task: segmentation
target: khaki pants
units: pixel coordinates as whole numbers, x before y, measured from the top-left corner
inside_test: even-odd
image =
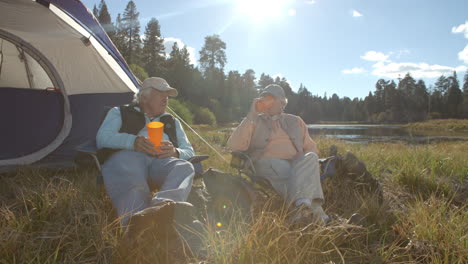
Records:
[[[300,199],[310,199],[311,201],[315,199],[320,199],[323,201],[324,198],[320,180],[320,167],[318,157],[315,153],[310,152],[292,161],[273,158],[264,158],[260,159],[254,163],[257,176],[267,179],[278,193],[285,199],[287,203],[293,203]]]

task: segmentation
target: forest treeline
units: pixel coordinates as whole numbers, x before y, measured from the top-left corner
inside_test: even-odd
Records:
[[[225,123],[239,121],[248,111],[253,98],[258,95],[258,90],[272,83],[280,84],[286,91],[289,101],[286,112],[301,116],[307,124],[322,121],[353,121],[375,123],[400,123],[420,121],[439,118],[468,118],[468,69],[464,76],[461,88],[456,72],[448,76],[441,75],[434,84],[428,87],[423,80],[416,80],[408,72],[404,77],[397,80],[378,79],[375,87],[364,99],[358,98],[340,97],[336,94],[319,96],[312,94],[308,88],[301,84],[296,93],[285,78],[273,77],[266,73],[261,73],[259,77],[253,68],[242,72],[234,70],[224,73],[224,67],[227,62],[226,52],[227,44],[217,35],[206,36],[204,45],[199,52],[199,61],[196,67],[190,62],[190,54],[186,46],[180,47],[175,41],[170,52],[166,54],[159,21],[155,18],[150,19],[142,32],[140,27],[139,13],[134,2],[129,1],[123,13],[119,13],[113,23],[105,1],[101,0],[100,4],[93,7],[93,13],[123,56],[136,76],[142,80],[149,76],[157,76],[165,78],[171,86],[176,87],[180,93],[176,101],[171,99],[170,106],[189,123],[208,124]]]

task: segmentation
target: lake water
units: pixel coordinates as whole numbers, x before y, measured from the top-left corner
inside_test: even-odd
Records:
[[[308,125],[309,131],[312,137],[319,136],[341,139],[349,142],[360,143],[401,141],[409,143],[421,144],[445,141],[458,141],[456,140],[468,141],[468,131],[460,132],[443,131],[419,132],[414,132],[412,133],[404,129],[401,129],[399,125],[366,125],[344,124],[335,125],[331,124],[322,124],[318,125]]]

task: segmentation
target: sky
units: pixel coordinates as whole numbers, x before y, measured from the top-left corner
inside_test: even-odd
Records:
[[[375,83],[382,78],[386,80],[402,78],[409,72],[416,79],[423,79],[429,88],[442,74],[448,76],[456,70],[461,83],[468,67],[468,0],[258,0],[134,0],[140,15],[141,35],[150,18],[158,19],[168,52],[175,40],[179,45],[187,45],[193,64],[198,65],[199,52],[203,46],[205,37],[217,33],[226,44],[227,63],[224,71],[236,70],[242,74],[248,69],[253,69],[258,79],[262,73],[286,78],[295,92],[302,83],[312,94],[320,96],[336,94],[341,97],[362,98],[375,89]],[[113,23],[117,14],[123,13],[129,0],[106,0]],[[90,9],[101,0],[81,0]]]

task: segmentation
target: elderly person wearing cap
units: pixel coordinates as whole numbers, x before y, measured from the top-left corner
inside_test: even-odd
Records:
[[[315,142],[311,139],[306,125],[300,117],[283,113],[287,100],[283,88],[278,85],[273,84],[267,86],[261,93],[260,98],[254,98],[250,111],[233,133],[228,141],[228,145],[234,150],[247,151],[253,160],[257,176],[267,179],[278,193],[284,198],[287,203],[293,205],[292,214],[288,217],[291,224],[308,222],[324,223],[328,222],[329,218],[322,209],[322,205],[324,198],[320,180],[320,168],[318,160],[318,150]],[[272,96],[274,100],[271,107],[262,112],[258,112],[256,105],[268,96]]]
[[[161,146],[156,150],[153,143],[148,139],[146,124],[158,120],[170,114],[164,112],[168,104],[168,96],[177,96],[177,90],[171,87],[163,78],[151,77],[144,81],[132,104],[113,108],[108,112],[97,134],[97,147],[102,150],[107,150],[108,156],[102,167],[102,172],[106,189],[124,227],[130,224],[132,230],[143,230],[153,223],[164,229],[164,224],[171,223],[175,211],[190,210],[191,204],[185,202],[191,189],[194,172],[193,165],[186,160],[194,155],[194,151],[179,121],[175,119],[175,124],[177,147],[170,141],[170,135],[164,134]],[[152,195],[154,188],[159,188],[159,192]]]

